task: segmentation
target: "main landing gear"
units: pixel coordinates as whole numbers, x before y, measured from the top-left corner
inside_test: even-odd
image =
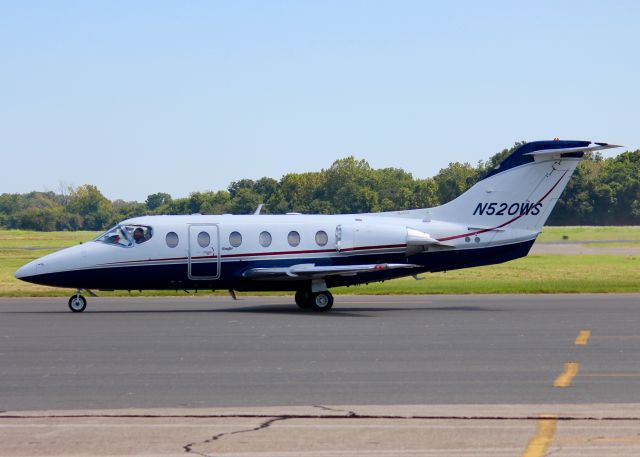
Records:
[[[87,306],[87,302],[84,296],[81,295],[78,289],[77,293],[71,296],[68,302],[69,309],[73,312],[83,312]]]
[[[296,291],[295,298],[296,303],[300,309],[311,309],[317,312],[324,312],[329,311],[332,307],[334,302],[333,295],[327,290],[324,291],[314,292],[308,289]]]

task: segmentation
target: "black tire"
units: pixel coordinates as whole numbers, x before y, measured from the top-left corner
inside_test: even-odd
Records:
[[[69,309],[73,312],[82,312],[85,310],[87,303],[86,299],[81,295],[75,295],[71,296],[68,303]]]
[[[314,311],[319,312],[327,312],[332,308],[334,301],[332,294],[328,291],[320,291],[322,292],[312,293],[311,296],[311,307]]]
[[[311,295],[310,291],[306,290],[298,290],[295,295],[295,301],[297,305],[300,309],[310,309],[312,305],[311,304]]]

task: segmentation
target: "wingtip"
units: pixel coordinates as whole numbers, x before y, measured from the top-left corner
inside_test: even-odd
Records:
[[[608,149],[609,148],[616,148],[625,147],[622,145],[618,145],[601,142],[594,142],[595,145],[601,146]]]

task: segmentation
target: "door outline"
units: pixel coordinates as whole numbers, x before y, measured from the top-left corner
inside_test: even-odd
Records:
[[[214,280],[219,279],[221,272],[220,233],[219,224],[215,223],[188,223],[188,278],[191,280]],[[192,227],[209,227],[211,228],[215,227],[215,236],[216,240],[213,247],[216,253],[217,275],[213,276],[208,276],[192,275]]]

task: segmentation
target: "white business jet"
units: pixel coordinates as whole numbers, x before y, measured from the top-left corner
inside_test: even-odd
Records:
[[[146,216],[125,220],[92,241],[44,256],[21,267],[14,275],[19,279],[37,284],[78,289],[69,300],[69,308],[75,312],[83,312],[87,303],[80,291],[107,290],[184,289],[206,290],[227,289],[234,295],[234,291],[295,291],[295,301],[300,308],[326,312],[332,308],[333,298],[329,288],[380,281],[427,272],[443,271],[499,263],[526,256],[580,160],[589,152],[618,147],[604,143],[553,140],[527,143],[517,149],[485,177],[456,199],[439,207],[379,213],[339,215],[214,215]]]

